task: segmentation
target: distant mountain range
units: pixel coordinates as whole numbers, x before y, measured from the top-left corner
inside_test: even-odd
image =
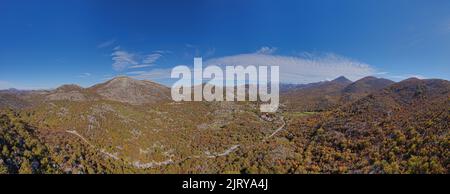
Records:
[[[171,99],[170,94],[170,88],[154,82],[137,80],[123,76],[121,77],[117,77],[104,83],[98,84],[88,88],[83,88],[77,85],[63,85],[53,90],[48,90],[26,91],[12,89],[0,91],[0,95],[4,97],[0,99],[1,105],[5,107],[18,108],[26,106],[28,104],[36,104],[36,102],[53,101],[67,100],[72,101],[83,101],[108,100],[122,102],[136,105],[143,104],[149,104],[164,101],[168,101]]]
[[[75,101],[98,100],[102,99],[127,103],[136,105],[154,103],[171,100],[170,93],[170,88],[154,82],[145,80],[137,80],[124,76],[120,76],[103,83],[98,84],[88,88],[83,88],[75,84],[63,85],[53,90],[18,90],[16,89],[0,90],[0,94],[4,98],[0,98],[0,104],[4,107],[18,108],[32,104],[36,104],[28,101],[51,101],[66,100]],[[322,107],[327,108],[338,103],[334,98],[338,98],[347,101],[352,101],[395,82],[386,79],[371,77],[366,77],[359,80],[354,83],[346,78],[342,76],[331,81],[327,81],[305,84],[280,84],[280,91],[287,104],[292,104],[298,108],[302,108],[303,106],[294,102],[296,97],[301,98],[305,97],[310,100],[301,100],[306,102],[316,111],[321,109]],[[311,101],[319,101],[323,104],[318,105]]]
[[[137,80],[124,76],[120,76],[103,83],[98,84],[88,88],[83,88],[77,85],[64,85],[52,90],[43,90],[31,91],[12,89],[0,91],[1,98],[0,105],[4,107],[19,108],[33,104],[37,102],[65,100],[74,101],[81,101],[108,100],[122,102],[136,105],[143,104],[148,104],[171,100],[170,93],[170,88],[154,82],[145,80]],[[353,83],[345,77],[341,76],[331,81],[326,81],[307,84],[280,84],[280,89],[282,98],[289,107],[291,105],[297,109],[316,111],[327,109],[343,102],[349,102],[382,88],[394,82],[386,79],[371,77],[366,77]],[[301,101],[297,101],[296,98],[301,98]]]
[[[353,82],[342,76],[333,80],[307,84],[280,84],[281,108],[275,113],[259,113],[258,102],[172,102],[170,95],[170,88],[150,81],[137,80],[127,77],[118,77],[85,89],[76,85],[64,85],[54,90],[22,91],[13,89],[0,91],[0,173],[448,173],[450,169],[448,143],[449,138],[450,82],[446,80],[432,79],[423,80],[412,78],[395,83],[387,79],[368,77]]]
[[[282,101],[286,104],[287,108],[298,111],[322,111],[331,109],[343,104],[350,103],[373,92],[388,86],[394,83],[393,81],[385,79],[372,77],[366,77],[353,82],[342,76],[331,81],[327,81],[302,85],[289,90],[283,90],[281,95]]]

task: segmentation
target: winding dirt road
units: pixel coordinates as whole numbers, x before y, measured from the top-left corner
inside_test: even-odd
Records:
[[[280,118],[283,124],[281,125],[283,126],[281,126],[275,130],[272,134],[265,138],[265,140],[270,138],[277,134],[279,132],[283,130],[286,124],[286,123],[283,116],[280,117]]]
[[[150,168],[176,163],[180,163],[188,159],[195,158],[214,158],[219,157],[226,156],[234,152],[241,146],[240,144],[236,144],[227,149],[221,153],[209,154],[207,154],[203,156],[189,156],[184,159],[182,159],[177,162],[175,162],[171,159],[166,160],[161,162],[157,162],[141,163],[138,161],[130,162],[130,164],[137,168],[143,168],[141,169]],[[109,153],[102,149],[97,148],[92,144],[84,137],[76,131],[74,130],[66,130],[66,132],[74,135],[78,137],[84,142],[90,146],[96,149],[107,156],[116,160],[117,160],[121,159],[119,157],[113,154]],[[262,140],[263,142],[270,138],[274,136],[281,131],[285,129],[285,127],[286,123],[283,116],[280,116],[280,120],[282,121],[282,125],[275,130],[272,134],[266,137]]]

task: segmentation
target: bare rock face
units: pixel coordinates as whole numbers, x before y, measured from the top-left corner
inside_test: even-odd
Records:
[[[104,83],[100,84],[94,86],[88,89],[105,99],[138,105],[159,102],[167,100],[170,100],[170,89],[162,85],[149,81],[136,80],[128,77],[118,77]]]

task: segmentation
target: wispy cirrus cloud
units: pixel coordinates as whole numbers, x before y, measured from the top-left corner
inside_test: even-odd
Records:
[[[116,50],[114,50],[112,54],[111,54],[113,62],[112,66],[114,70],[119,71],[121,71],[128,68],[130,66],[134,65],[138,65],[137,58],[136,54],[130,53],[126,51],[118,49]]]
[[[83,78],[89,77],[93,74],[90,73],[83,73],[79,75],[76,77]]]
[[[165,50],[158,50],[154,51],[154,53],[165,54],[171,54],[172,52],[173,51]]]
[[[275,47],[271,47],[265,46],[261,48],[255,53],[260,54],[272,54],[278,49]]]
[[[147,64],[152,64],[157,61],[161,56],[162,58],[162,54],[158,53],[153,53],[155,54],[150,54],[146,55],[142,61],[142,63]]]
[[[143,55],[123,50],[120,46],[117,46],[117,47],[113,49],[113,53],[111,54],[113,62],[112,66],[114,70],[118,71],[122,71],[128,69],[134,69],[148,67],[154,65],[155,62],[163,56],[162,52],[156,52],[145,55]]]
[[[113,45],[116,41],[116,39],[112,39],[101,43],[97,45],[97,48],[105,48]]]
[[[304,53],[301,55],[290,56],[284,55],[277,55],[273,54],[276,49],[268,47],[264,47],[253,53],[239,54],[214,58],[204,60],[203,65],[205,67],[209,65],[216,65],[220,67],[225,71],[224,65],[238,65],[245,66],[252,65],[256,66],[267,65],[267,66],[274,65],[280,66],[280,81],[286,83],[308,83],[334,79],[340,76],[344,76],[352,80],[356,80],[365,76],[381,74],[385,74],[385,72],[378,72],[368,64],[346,57],[332,53],[319,54],[311,53]],[[151,80],[166,79],[170,79],[171,68],[166,68],[162,69],[155,69],[147,71],[141,71],[127,72],[133,77],[139,79],[147,79]]]
[[[153,66],[149,64],[140,64],[138,65],[129,66],[128,69],[134,69],[148,67]]]
[[[266,65],[276,65],[280,66],[280,81],[288,83],[309,83],[333,79],[340,76],[344,76],[352,80],[375,74],[376,70],[369,65],[365,63],[346,57],[331,53],[321,54],[311,54],[300,56],[290,56],[269,54],[272,49],[262,47],[258,52],[246,54],[241,54],[216,58],[210,59],[204,62],[205,65],[216,65],[220,66],[229,65],[239,65],[244,66],[253,65],[257,66]],[[264,51],[264,54],[263,54],[259,51]]]

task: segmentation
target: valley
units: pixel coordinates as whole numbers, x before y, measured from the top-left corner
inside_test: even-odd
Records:
[[[280,85],[281,104],[277,113],[263,113],[259,111],[259,102],[172,102],[168,87],[149,81],[137,80],[127,77],[118,77],[85,89],[75,85],[65,85],[53,90],[25,91],[8,90],[0,91],[1,123],[0,144],[3,151],[0,160],[0,172],[7,173],[201,173],[413,173],[449,173],[449,153],[450,83],[445,80],[423,80],[412,78],[396,83],[382,78],[366,77],[354,82],[342,77],[329,81],[300,85]]]

